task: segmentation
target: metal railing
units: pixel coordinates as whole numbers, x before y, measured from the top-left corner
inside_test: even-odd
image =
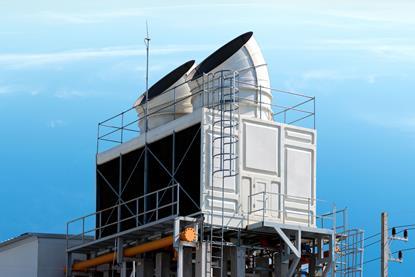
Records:
[[[174,184],[138,197],[117,204],[101,210],[72,220],[67,222],[66,233],[67,247],[80,245],[86,242],[103,238],[114,233],[117,233],[145,225],[151,223],[156,223],[161,220],[172,216],[174,217],[180,215],[180,199],[181,197],[189,200],[196,208],[200,208],[193,200],[180,184]],[[145,201],[151,201],[152,205],[145,209],[144,204]]]
[[[302,222],[310,227],[328,228],[336,231],[338,222],[336,220],[337,214],[336,209],[334,204],[320,199],[295,196],[279,193],[262,191],[248,195],[249,212],[248,213],[248,223],[262,221],[266,221],[271,218],[276,219],[284,224],[288,223],[294,223]],[[319,209],[326,209],[327,213],[317,214],[317,203],[319,203]]]
[[[357,229],[350,229],[338,234],[339,236],[336,243],[335,259],[336,269],[336,276],[343,277],[359,277],[363,276],[363,270],[364,248],[364,231]]]
[[[192,91],[191,95],[179,98],[176,97],[176,90],[188,85],[190,81],[184,82],[163,93],[168,93],[172,94],[173,100],[159,107],[155,108],[139,117],[136,110],[137,106],[132,107],[117,114],[103,121],[98,124],[97,145],[97,153],[127,141],[140,135],[143,131],[139,129],[139,124],[157,114],[169,111],[175,120],[175,116],[176,107],[185,101],[189,101],[192,97],[200,96],[205,99],[204,94],[209,93],[209,89],[217,89],[217,87],[209,87],[208,83],[212,84],[217,82],[211,79],[205,80],[203,79],[198,87]],[[310,96],[294,92],[259,86],[237,80],[235,83],[236,87],[243,86],[256,92],[255,100],[239,96],[238,101],[247,103],[250,102],[258,106],[259,112],[258,118],[262,118],[262,112],[266,110],[272,110],[271,116],[274,121],[298,126],[302,127],[315,128],[315,117],[316,113],[315,98]],[[265,97],[264,92],[272,93],[273,103],[267,103],[263,100]],[[208,104],[203,101],[199,104],[204,107]]]

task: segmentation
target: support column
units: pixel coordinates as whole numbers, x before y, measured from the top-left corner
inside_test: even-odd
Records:
[[[230,247],[231,255],[231,276],[234,277],[244,277],[245,275],[245,248],[241,247],[232,247],[231,249]]]
[[[72,275],[72,254],[71,252],[67,252],[66,255],[66,277],[71,277]]]
[[[288,253],[289,249],[285,244],[284,247],[281,247],[280,253],[275,254],[274,257],[274,277],[277,277],[288,276],[289,262],[289,257]]]
[[[208,260],[209,260],[208,253],[207,249],[208,245],[206,242],[200,242],[198,245],[197,249],[196,247],[196,255],[195,276],[206,276],[207,268],[206,268]]]
[[[228,266],[229,263],[227,262],[230,260],[231,254],[231,247],[229,247],[223,246],[222,266],[222,277],[226,277],[228,272],[230,271],[230,268]]]
[[[120,277],[127,277],[127,266],[126,261],[123,261],[121,264],[120,273]]]
[[[160,252],[156,254],[155,272],[155,276],[158,277],[169,277],[170,275],[170,257],[169,253],[164,252]]]
[[[154,268],[152,259],[145,257],[144,258],[140,258],[137,263],[137,277],[153,277],[154,272]]]
[[[184,248],[182,244],[180,244],[176,250],[177,252],[177,273],[176,277],[183,277],[183,248]]]
[[[193,275],[192,256],[192,248],[189,247],[185,247],[183,251],[183,276],[188,277],[188,276],[190,277]]]

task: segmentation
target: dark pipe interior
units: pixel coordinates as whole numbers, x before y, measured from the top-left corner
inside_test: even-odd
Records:
[[[166,75],[152,86],[149,88],[148,93],[148,100],[150,100],[155,97],[163,93],[164,92],[176,82],[193,66],[195,62],[194,60],[191,60],[181,65]],[[145,95],[139,104],[139,105],[144,104],[146,101]]]
[[[241,48],[252,36],[254,32],[248,32],[239,36],[226,44],[217,50],[200,63],[196,68],[195,72],[191,80],[193,80],[199,77],[204,73],[208,73],[221,64],[229,58]]]

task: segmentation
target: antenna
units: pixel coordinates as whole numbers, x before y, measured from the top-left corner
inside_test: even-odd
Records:
[[[148,23],[146,20],[146,36],[144,40],[144,41],[146,48],[146,92],[145,96],[146,100],[145,116],[146,114],[145,132],[149,131],[148,130],[148,88],[148,84],[149,66],[149,55],[150,41],[148,27]]]
[[[145,138],[144,159],[144,195],[148,195],[147,194],[149,190],[148,177],[148,147],[147,143],[148,121],[148,86],[149,64],[149,55],[150,41],[148,29],[148,24],[146,20],[146,36],[144,40],[144,41],[146,48],[146,90],[145,97],[146,101],[145,106]],[[145,196],[144,198],[144,210],[147,211],[148,209],[147,200]],[[147,215],[145,212],[144,217],[144,222],[148,221],[147,220]]]

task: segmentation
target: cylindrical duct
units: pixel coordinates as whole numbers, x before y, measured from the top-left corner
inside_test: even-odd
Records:
[[[165,76],[148,89],[148,102],[146,106],[146,93],[139,97],[135,103],[134,106],[139,116],[139,126],[141,130],[145,130],[145,110],[147,105],[148,111],[148,128],[150,129],[155,128],[188,113],[192,113],[192,106],[190,96],[191,94],[189,86],[186,82],[186,78],[194,65],[195,61],[191,60],[178,67]]]
[[[188,77],[190,81],[189,85],[192,93],[192,102],[194,110],[207,105],[212,98],[208,95],[210,91],[205,89],[209,87],[209,75],[213,73],[226,70],[231,73],[238,72],[239,75],[237,84],[239,89],[239,108],[240,114],[265,119],[272,120],[272,112],[271,108],[272,96],[270,89],[270,84],[268,70],[261,51],[256,41],[253,36],[253,32],[248,32],[241,35],[224,45],[209,56],[196,67],[191,72]],[[213,105],[217,103],[209,103]]]

